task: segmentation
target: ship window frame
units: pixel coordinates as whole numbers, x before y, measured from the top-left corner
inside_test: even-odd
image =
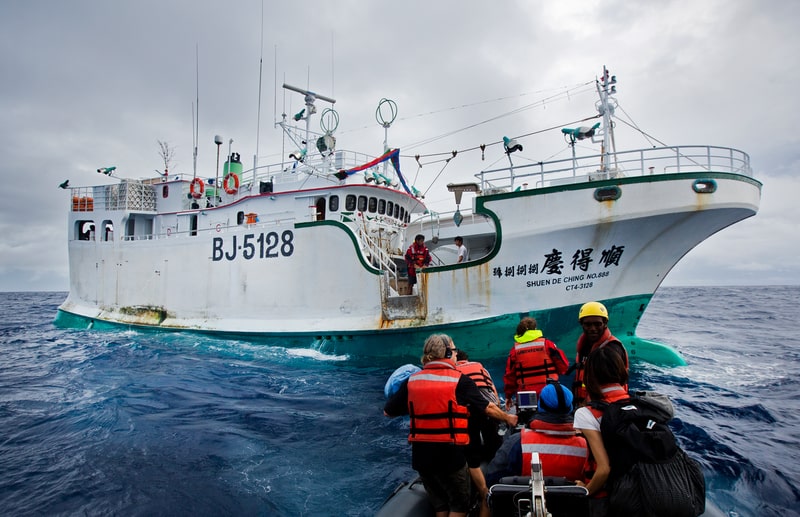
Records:
[[[358,198],[357,205],[357,209],[361,212],[366,212],[368,202],[367,197],[368,196],[363,195],[359,195]]]
[[[103,242],[113,242],[114,228],[113,222],[110,220],[104,220],[102,223],[102,233],[101,237]]]
[[[339,210],[339,196],[337,195],[331,195],[329,198],[328,203],[329,207],[328,208],[329,212],[335,212]]]
[[[95,240],[95,232],[96,226],[94,220],[90,219],[84,219],[75,221],[75,228],[74,240],[83,241],[91,241]]]
[[[368,198],[368,209],[367,209],[369,213],[375,213],[377,212],[377,208],[378,202],[377,197],[372,196]]]
[[[393,202],[389,200],[387,203],[386,210],[386,214],[391,217],[393,217],[394,206],[395,206]]]
[[[356,196],[353,194],[349,194],[346,196],[345,205],[345,209],[348,211],[353,211],[355,210],[357,205]]]
[[[387,203],[385,199],[382,198],[378,200],[378,213],[383,216],[386,212],[386,207]]]

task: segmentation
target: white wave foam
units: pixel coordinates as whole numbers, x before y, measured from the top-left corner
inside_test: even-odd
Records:
[[[326,354],[318,350],[313,349],[295,348],[286,348],[287,355],[291,356],[311,358],[315,360],[337,362],[349,360],[349,355],[336,355]]]

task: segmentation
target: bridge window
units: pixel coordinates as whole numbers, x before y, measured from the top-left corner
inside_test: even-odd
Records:
[[[339,197],[336,195],[332,195],[329,199],[329,211],[332,212],[338,211],[339,207]]]
[[[377,210],[377,198],[375,197],[370,197],[368,203],[368,211],[371,213],[375,213]]]
[[[354,211],[356,208],[356,196],[351,194],[347,195],[345,203],[345,209],[349,211]]]
[[[103,229],[101,237],[103,241],[114,241],[113,234],[114,230],[113,223],[109,220],[103,221],[102,227]]]
[[[358,210],[364,213],[367,209],[367,197],[365,196],[359,196],[358,199]]]
[[[393,216],[394,204],[392,201],[388,201],[387,204],[386,210],[386,214],[390,216]]]
[[[93,221],[89,220],[80,220],[76,222],[76,239],[83,241],[95,240],[95,225]]]

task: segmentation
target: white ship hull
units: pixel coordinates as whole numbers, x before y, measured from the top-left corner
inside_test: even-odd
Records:
[[[737,150],[707,147],[675,147],[599,156],[507,171],[484,171],[472,209],[458,226],[461,215],[411,217],[426,209],[410,191],[371,182],[369,174],[342,178],[334,175],[343,168],[344,152],[323,158],[308,177],[294,170],[245,171],[239,190],[194,198],[190,178],[177,177],[72,190],[69,230],[70,294],[59,310],[57,322],[66,326],[118,325],[220,333],[255,338],[279,338],[283,344],[321,345],[334,352],[373,356],[417,356],[421,341],[432,332],[446,331],[477,358],[506,354],[519,316],[535,315],[545,333],[570,353],[578,336],[577,307],[589,300],[603,301],[609,309],[612,331],[626,343],[632,355],[653,362],[680,364],[682,358],[667,347],[636,338],[635,328],[654,292],[681,257],[713,233],[758,212],[761,184],[750,176],[749,157]],[[415,293],[406,292],[402,254],[416,233],[423,233],[436,261],[421,273]],[[452,237],[462,235],[471,255],[469,262],[454,264]],[[597,161],[612,158],[617,167],[596,175]],[[525,180],[537,188],[514,188]]]

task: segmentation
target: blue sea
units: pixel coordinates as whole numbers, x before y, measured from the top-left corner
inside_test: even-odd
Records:
[[[0,293],[0,515],[43,515],[190,515],[371,516],[398,484],[413,477],[404,419],[388,419],[382,415],[384,382],[398,364],[370,362],[327,353],[315,342],[304,348],[223,339],[188,333],[58,329],[51,323],[66,293]],[[731,287],[663,288],[655,296],[638,330],[639,337],[670,343],[684,355],[689,366],[669,368],[633,363],[631,387],[668,393],[676,407],[675,431],[688,454],[699,460],[705,473],[709,499],[731,517],[800,515],[800,347],[796,323],[800,286],[784,287]],[[483,362],[499,384],[502,380],[504,357]]]

